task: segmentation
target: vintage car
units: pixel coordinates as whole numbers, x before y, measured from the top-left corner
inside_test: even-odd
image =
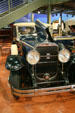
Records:
[[[74,37],[62,38],[54,40],[51,36],[49,30],[49,25],[44,24],[37,20],[36,22],[29,25],[29,23],[25,24],[18,23],[13,26],[16,26],[17,36],[16,40],[12,42],[11,47],[11,55],[7,57],[6,63],[5,65],[8,70],[10,70],[9,81],[9,82],[11,89],[12,94],[15,98],[19,98],[20,96],[29,97],[41,95],[47,95],[53,93],[65,91],[71,91],[75,90],[75,53],[73,52],[72,52],[74,45],[73,47],[73,42],[72,38]],[[65,42],[64,44],[64,40],[66,40]],[[70,43],[67,43],[68,42]]]

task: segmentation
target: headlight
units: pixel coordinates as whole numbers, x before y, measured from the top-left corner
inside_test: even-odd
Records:
[[[26,58],[29,64],[33,65],[37,64],[40,59],[40,55],[36,50],[32,50],[27,54],[27,58]]]
[[[70,54],[69,50],[68,50],[64,48],[64,49],[61,50],[58,55],[58,58],[60,62],[64,63],[68,62],[70,58]]]

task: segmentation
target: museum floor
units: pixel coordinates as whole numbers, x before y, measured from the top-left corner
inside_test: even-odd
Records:
[[[51,95],[46,96],[42,96],[30,98],[20,98],[19,100],[15,100],[11,94],[10,88],[8,82],[9,70],[8,72],[5,68],[5,63],[6,57],[4,57],[0,56],[0,113],[75,113],[75,93],[62,93]]]

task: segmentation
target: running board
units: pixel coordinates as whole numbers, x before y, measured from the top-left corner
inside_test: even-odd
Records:
[[[35,89],[25,90],[21,90],[13,88],[12,89],[12,94],[16,96],[27,97],[40,96],[44,95],[48,95],[56,93],[66,92],[75,91],[75,85],[69,85],[67,86],[63,86],[51,88],[47,88]]]

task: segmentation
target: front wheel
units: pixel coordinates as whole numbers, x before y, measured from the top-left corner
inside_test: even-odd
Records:
[[[13,94],[14,99],[18,100],[20,97]]]

